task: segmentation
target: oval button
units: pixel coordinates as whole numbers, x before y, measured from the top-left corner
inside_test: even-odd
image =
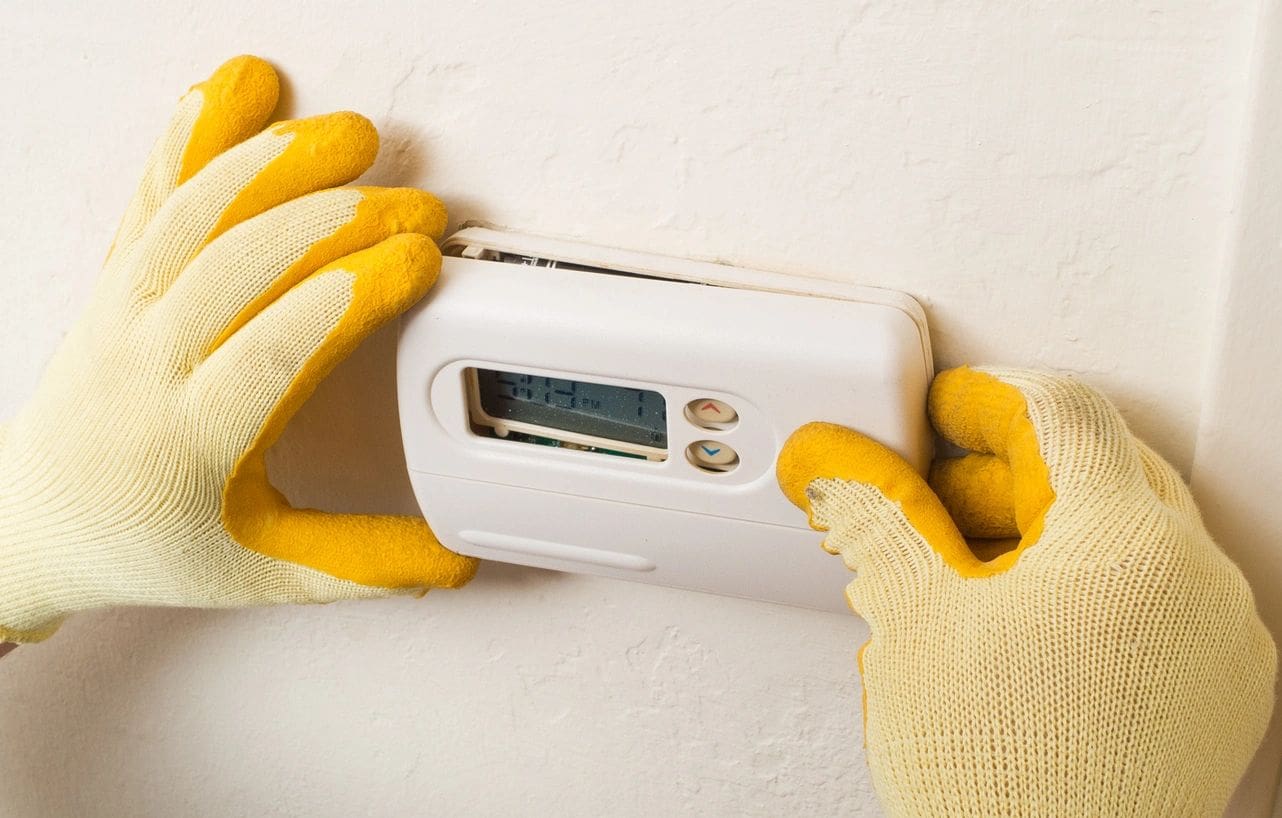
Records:
[[[706,470],[721,472],[732,470],[740,461],[737,452],[731,447],[720,441],[702,440],[692,443],[687,449],[687,456],[695,465]]]
[[[688,419],[696,425],[704,428],[720,430],[726,429],[735,424],[738,419],[737,411],[731,406],[725,402],[714,398],[700,398],[687,403],[685,411]]]

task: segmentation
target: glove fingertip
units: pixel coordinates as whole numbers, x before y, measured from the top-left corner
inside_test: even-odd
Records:
[[[279,122],[272,126],[272,132],[279,135],[291,135],[297,143],[296,156],[291,158],[298,162],[315,162],[317,158],[324,160],[323,165],[318,166],[317,173],[326,176],[326,186],[343,183],[357,177],[372,165],[378,153],[380,141],[377,129],[367,117],[353,111],[336,111],[328,114]]]
[[[407,187],[393,188],[366,186],[357,186],[357,190],[365,197],[362,204],[369,213],[369,221],[383,228],[388,235],[399,233],[419,233],[438,240],[443,236],[448,220],[448,213],[444,204],[434,195],[426,191]]]
[[[834,476],[842,470],[832,454],[840,449],[832,444],[848,430],[834,424],[822,422],[811,422],[800,427],[791,434],[780,451],[776,465],[776,476],[778,484],[789,501],[804,511],[810,512],[811,499],[807,489],[813,480],[822,476]]]
[[[847,427],[827,422],[812,422],[798,428],[783,445],[776,466],[776,474],[780,487],[791,502],[807,512],[812,510],[812,495],[807,490],[815,479],[831,478],[868,484],[886,488],[907,479],[920,478],[912,467],[899,455],[879,442]]]
[[[202,106],[186,145],[177,182],[181,184],[203,169],[213,158],[262,130],[278,103],[280,91],[279,76],[268,62],[252,55],[242,55],[229,60],[222,65],[205,81],[191,87],[191,91],[202,95]]]

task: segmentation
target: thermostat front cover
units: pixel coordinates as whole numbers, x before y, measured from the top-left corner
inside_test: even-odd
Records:
[[[487,559],[621,578],[843,612],[847,569],[818,546],[822,538],[780,492],[773,473],[779,448],[793,429],[812,420],[848,425],[892,447],[921,471],[929,463],[931,435],[925,412],[926,391],[933,373],[924,316],[915,301],[900,293],[472,227],[447,239],[442,274],[432,292],[403,319],[397,362],[401,426],[409,472],[421,510],[441,542],[455,551]]]

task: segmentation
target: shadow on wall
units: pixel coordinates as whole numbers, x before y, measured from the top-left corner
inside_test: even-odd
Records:
[[[420,514],[409,481],[400,435],[396,396],[395,359],[397,328],[393,323],[374,334],[331,374],[290,422],[280,440],[268,454],[268,469],[274,483],[295,505],[348,513]]]
[[[398,327],[395,322],[372,335],[324,381],[291,422],[266,459],[275,485],[296,505],[350,513],[420,514],[408,477],[399,429],[395,363]],[[380,157],[359,183],[391,186],[412,185],[431,190],[429,162],[424,147],[428,139],[419,129],[396,119],[376,121],[381,137]],[[447,235],[463,219],[481,218],[480,208],[473,202],[454,200],[446,203],[452,213]],[[287,82],[283,87],[278,116],[288,116],[292,97]]]

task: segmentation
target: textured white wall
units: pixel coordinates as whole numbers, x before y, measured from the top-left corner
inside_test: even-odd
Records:
[[[939,365],[986,361],[1074,371],[1113,394],[1136,429],[1182,467],[1190,465],[1238,169],[1256,5],[1219,0],[1143,4],[818,2],[350,3],[172,2],[164,4],[21,4],[0,9],[0,106],[9,115],[0,142],[0,418],[19,406],[84,299],[148,149],[180,91],[233,53],[258,52],[284,69],[290,116],[350,107],[372,117],[385,136],[372,182],[425,185],[446,199],[456,222],[477,218],[534,231],[904,289],[928,308]],[[867,634],[859,620],[614,582],[491,566],[465,591],[383,603],[234,613],[135,611],[79,616],[53,641],[0,662],[6,705],[0,712],[0,815],[825,814],[879,816],[861,755],[854,650]],[[296,501],[372,512],[413,508],[399,453],[392,379],[392,334],[374,338],[322,388],[278,449],[274,467]]]

